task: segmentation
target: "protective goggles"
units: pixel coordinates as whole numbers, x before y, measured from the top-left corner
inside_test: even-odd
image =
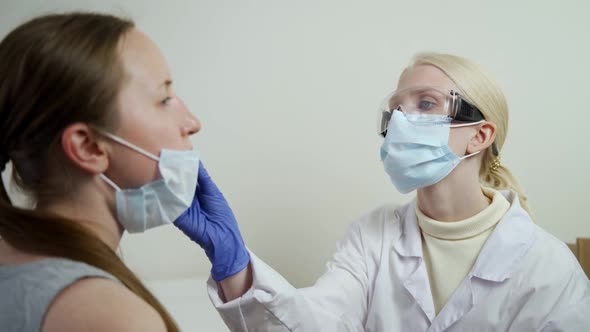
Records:
[[[409,121],[418,124],[448,123],[453,121],[470,122],[476,122],[486,120],[480,110],[455,91],[442,88],[432,87],[415,87],[395,91],[386,98],[379,109],[378,126],[378,133],[384,137],[386,136],[388,125],[394,110],[402,111]]]

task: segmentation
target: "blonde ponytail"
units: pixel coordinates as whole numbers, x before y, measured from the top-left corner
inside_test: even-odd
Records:
[[[528,203],[528,198],[524,192],[519,182],[509,169],[501,164],[500,157],[494,157],[493,157],[491,163],[484,163],[480,169],[480,181],[484,186],[496,189],[497,190],[509,190],[515,192],[518,196],[522,207],[531,215],[531,212]],[[490,158],[484,158],[485,160]]]

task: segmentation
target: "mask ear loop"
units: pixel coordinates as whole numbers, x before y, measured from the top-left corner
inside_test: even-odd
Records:
[[[105,131],[97,129],[100,133],[106,136],[114,141],[127,147],[147,157],[156,161],[159,161],[159,158],[153,154],[135,145],[130,143],[123,139],[115,135]],[[117,185],[102,172],[99,176],[117,192],[122,191],[120,187]]]
[[[479,120],[481,121],[471,123],[455,124],[456,125],[451,124],[450,126],[451,128],[455,128],[471,126],[480,124],[485,122],[487,120]],[[463,160],[480,153],[482,151],[478,151],[467,155],[466,155],[460,158],[460,160]]]
[[[111,180],[102,173],[99,176],[117,192],[122,191],[120,187],[118,186]]]
[[[159,161],[159,157],[135,145],[130,143],[119,137],[115,135],[101,130],[100,132],[114,141],[127,147],[137,152],[146,156],[147,157],[156,161]]]
[[[495,142],[493,142],[492,145],[492,152],[494,156],[494,161],[491,162],[491,166],[492,170],[496,170],[499,168],[500,164],[500,159],[499,152],[498,150]],[[450,127],[453,128],[464,127],[468,126],[475,125],[485,122],[487,120],[480,120],[480,121],[472,123],[456,124],[455,125],[451,124]]]
[[[459,103],[459,105],[467,105],[469,110],[470,117],[474,117],[474,115],[478,115],[483,118],[483,115],[479,109],[475,106],[469,102],[463,99],[460,94],[453,90],[451,90],[451,93],[453,105],[456,103]],[[500,157],[499,152],[497,146],[494,141],[492,144],[492,152],[495,158],[490,164],[491,170],[493,171],[497,170],[500,166]],[[471,125],[471,123],[467,123],[469,124],[451,125],[451,127],[461,127]],[[481,120],[472,124],[478,124],[485,121],[485,118]]]
[[[479,154],[482,151],[477,151],[468,155],[466,155],[462,157],[460,157],[460,160],[463,160],[475,155]]]

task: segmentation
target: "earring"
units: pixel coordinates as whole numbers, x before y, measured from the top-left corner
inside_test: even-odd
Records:
[[[500,161],[500,157],[498,154],[497,158],[496,156],[492,162],[490,162],[490,172],[494,172],[494,171],[498,170],[498,169],[501,165]]]

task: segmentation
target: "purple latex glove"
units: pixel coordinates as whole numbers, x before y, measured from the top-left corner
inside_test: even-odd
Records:
[[[212,264],[211,277],[216,281],[220,281],[241,271],[250,263],[250,257],[243,240],[235,217],[229,205],[223,195],[210,177],[202,163],[199,163],[198,183],[192,205],[173,223],[187,236],[202,247]]]

